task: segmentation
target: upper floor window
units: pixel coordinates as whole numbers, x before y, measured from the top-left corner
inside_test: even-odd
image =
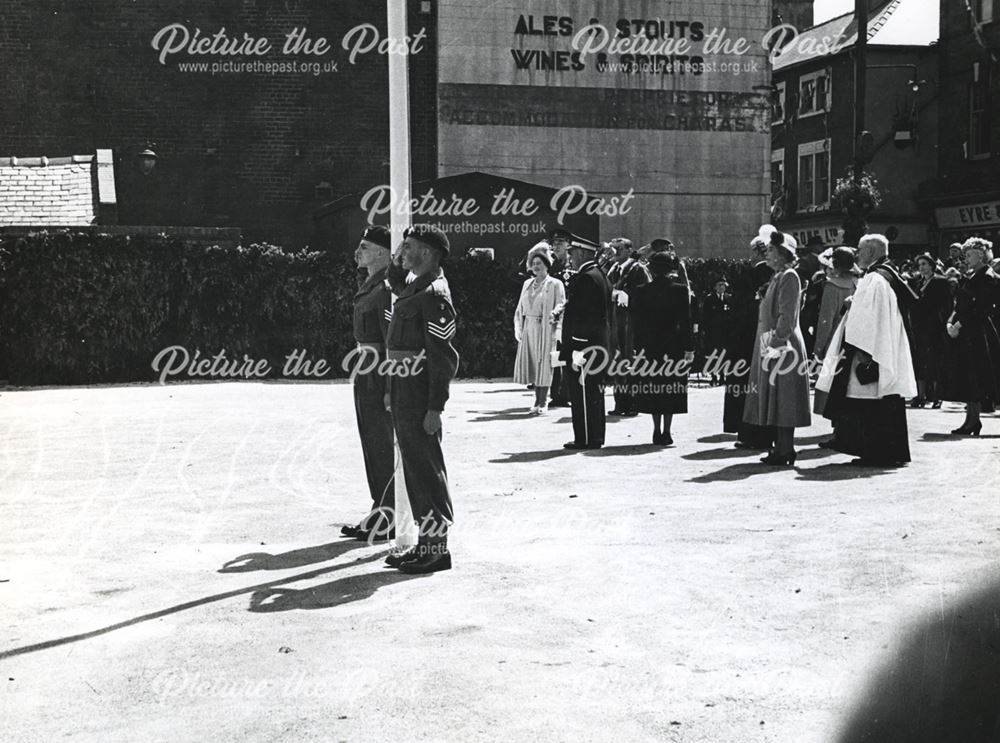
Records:
[[[989,110],[990,106],[989,77],[989,65],[976,63],[973,69],[973,79],[969,87],[969,128],[967,153],[970,159],[978,159],[989,157],[991,151]]]
[[[787,104],[786,89],[786,82],[780,82],[776,84],[772,99],[772,123],[776,124],[784,122],[785,114]]]
[[[828,70],[824,70],[802,76],[799,81],[799,99],[798,114],[800,117],[829,111],[831,103],[831,95],[830,76]]]
[[[994,0],[971,0],[971,2],[976,21],[980,23],[991,23],[994,19]]]
[[[785,154],[784,149],[774,149],[771,155],[771,196],[772,202],[782,196],[784,192],[785,180],[784,158]]]
[[[798,195],[797,204],[800,211],[805,209],[814,210],[828,206],[830,199],[830,139],[800,144],[798,150]]]

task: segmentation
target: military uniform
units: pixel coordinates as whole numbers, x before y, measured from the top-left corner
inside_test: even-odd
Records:
[[[385,341],[390,319],[391,295],[386,282],[386,270],[382,269],[369,277],[356,292],[354,300],[353,331],[359,350],[358,373],[354,380],[354,402],[366,474],[373,503],[372,511],[360,525],[365,530],[388,531],[386,523],[379,524],[378,514],[390,519],[394,505],[394,453],[392,419],[385,407],[386,384],[384,376],[379,373],[378,365],[387,357]]]
[[[606,420],[603,390],[604,374],[590,374],[581,382],[581,372],[572,366],[572,353],[596,346],[610,351],[611,286],[606,275],[596,262],[588,261],[569,279],[567,286],[567,299],[563,319],[563,331],[560,358],[566,363],[565,372],[568,382],[571,403],[574,439],[567,448],[596,448],[604,445]]]
[[[448,528],[454,519],[441,443],[442,431],[429,435],[423,429],[424,416],[429,410],[442,412],[449,395],[449,386],[457,371],[459,356],[452,343],[456,328],[456,318],[447,281],[440,269],[433,273],[419,276],[401,289],[392,311],[386,339],[388,359],[397,367],[388,377],[391,413],[411,508],[420,530],[419,541],[421,545],[446,544]]]

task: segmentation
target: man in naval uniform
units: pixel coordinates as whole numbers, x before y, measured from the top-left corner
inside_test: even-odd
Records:
[[[342,527],[342,535],[370,542],[394,539],[394,455],[392,419],[385,405],[386,385],[384,376],[379,373],[379,366],[386,358],[385,342],[391,311],[391,294],[387,284],[387,271],[391,257],[391,233],[386,227],[369,225],[364,231],[355,253],[355,259],[359,269],[367,271],[367,277],[354,296],[353,330],[357,346],[350,368],[358,371],[353,381],[355,409],[369,491],[372,499],[371,511],[356,525]]]
[[[454,519],[441,443],[442,431],[441,415],[449,395],[449,386],[457,371],[459,356],[452,344],[456,329],[456,317],[448,284],[439,265],[449,252],[449,241],[442,231],[433,226],[417,224],[406,231],[397,258],[403,270],[411,272],[415,278],[400,289],[387,331],[387,356],[392,367],[388,379],[391,414],[412,512],[419,529],[418,546],[400,555],[391,556],[386,563],[406,573],[426,573],[450,569],[451,558],[447,545],[448,530]]]
[[[563,445],[568,449],[598,449],[603,446],[605,438],[606,415],[603,390],[606,368],[605,361],[610,358],[610,328],[612,288],[606,276],[594,259],[597,248],[574,241],[569,252],[570,262],[576,271],[567,281],[560,359],[564,361],[571,402],[574,440]],[[597,366],[591,374],[583,374],[580,359],[581,354],[591,357]]]

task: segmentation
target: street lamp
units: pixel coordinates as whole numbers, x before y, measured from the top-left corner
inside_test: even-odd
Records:
[[[144,176],[148,176],[155,167],[158,157],[153,148],[154,146],[151,142],[147,141],[143,150],[138,154],[137,159],[139,170]]]

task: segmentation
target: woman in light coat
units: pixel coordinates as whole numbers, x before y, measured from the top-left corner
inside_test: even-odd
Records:
[[[794,269],[796,242],[791,236],[776,231],[771,237],[766,260],[775,273],[769,284],[760,306],[757,348],[751,359],[750,382],[744,413],[745,423],[761,426],[775,426],[776,445],[762,463],[781,466],[793,466],[796,456],[794,449],[794,429],[811,425],[807,350],[799,325],[801,283]]]
[[[553,260],[553,255],[545,243],[534,246],[529,252],[526,263],[533,276],[524,282],[514,318],[514,333],[518,346],[515,362],[514,383],[534,386],[535,402],[530,412],[538,416],[547,410],[547,391],[552,382],[552,353],[555,349],[555,343],[561,334],[561,314],[553,320],[553,311],[562,306],[566,298],[564,284],[549,274]]]

